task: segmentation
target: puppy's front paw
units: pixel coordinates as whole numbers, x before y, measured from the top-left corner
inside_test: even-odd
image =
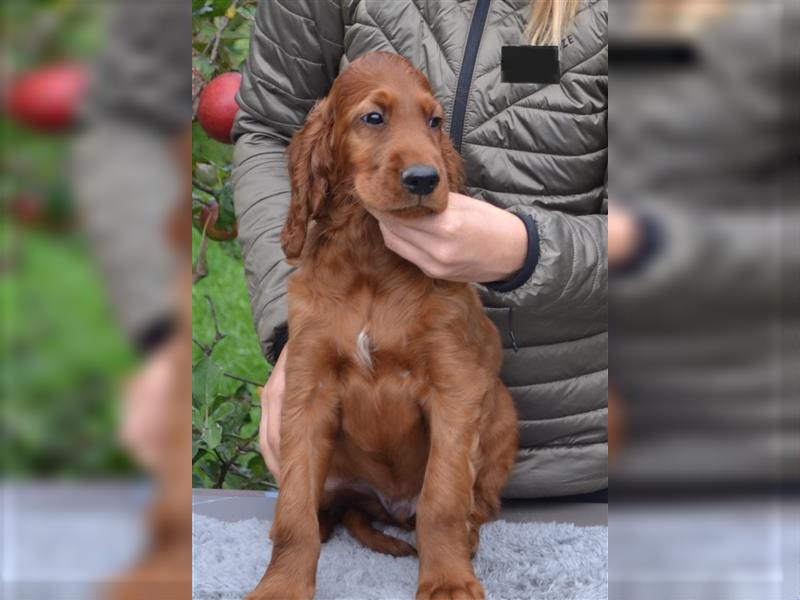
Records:
[[[454,578],[449,578],[435,582],[421,582],[416,595],[416,600],[484,600],[485,597],[483,588],[479,581],[473,575],[458,580]]]
[[[298,581],[294,581],[291,577],[275,577],[269,576],[264,578],[254,590],[246,596],[244,600],[312,600],[314,595],[313,585],[304,585]]]

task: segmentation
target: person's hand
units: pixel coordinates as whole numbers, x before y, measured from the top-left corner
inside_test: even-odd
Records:
[[[640,231],[638,222],[633,214],[624,209],[611,205],[609,209],[608,220],[608,263],[610,267],[624,265],[634,257],[640,246]]]
[[[164,458],[169,451],[170,420],[173,416],[171,406],[174,401],[174,391],[181,372],[181,340],[174,336],[150,355],[140,369],[128,381],[123,392],[123,411],[119,433],[120,441],[139,465],[152,472],[156,472],[164,462]]]
[[[489,282],[508,279],[522,268],[527,254],[528,243],[526,227],[519,217],[488,203],[455,193],[450,193],[447,207],[442,213],[411,219],[399,217],[389,213],[375,211],[371,213],[378,219],[385,244],[391,250],[416,265],[431,278],[465,282]]]
[[[287,347],[284,346],[268,380],[262,389],[261,396],[261,417],[259,429],[259,444],[262,455],[268,468],[278,484],[280,476],[280,433],[281,411],[285,393],[285,372]]]

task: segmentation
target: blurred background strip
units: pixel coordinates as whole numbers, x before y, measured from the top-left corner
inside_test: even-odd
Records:
[[[610,321],[612,372],[609,389],[615,445],[611,467],[610,554],[610,598],[783,599],[798,598],[800,471],[800,299],[798,295],[800,208],[797,191],[798,5],[794,2],[733,0],[683,1],[646,0],[616,4],[611,25],[613,86],[610,104],[612,213],[609,225],[609,248],[624,241],[636,250],[612,264]]]
[[[183,0],[95,2],[76,0],[9,0],[2,5],[2,151],[0,264],[2,397],[0,444],[2,483],[2,595],[6,598],[190,598],[190,366],[189,235],[191,116],[191,5]]]

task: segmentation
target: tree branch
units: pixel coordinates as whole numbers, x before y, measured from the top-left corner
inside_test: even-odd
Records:
[[[215,63],[219,48],[222,35],[230,22],[227,16],[222,15],[216,34],[211,46],[211,53],[208,60],[212,63]],[[233,0],[228,10],[231,8],[236,9],[240,0]],[[205,51],[209,51],[207,47]]]
[[[226,334],[222,333],[220,330],[215,307],[213,301],[207,294],[205,297],[209,305],[210,310],[215,329],[215,336],[210,344],[205,344],[193,336],[192,339],[193,343],[199,347],[203,352],[205,356],[210,357],[213,353],[218,343],[226,338]],[[255,385],[261,385],[254,382],[236,376],[223,373],[223,375],[238,380]]]
[[[230,464],[230,471],[239,476],[250,481],[252,477],[242,472],[235,464]],[[262,484],[270,488],[275,490],[279,490],[279,486],[269,481],[261,481]]]
[[[224,376],[237,381],[244,383],[253,385],[260,388],[263,384],[235,375],[227,373],[223,373]]]
[[[216,344],[225,338],[227,334],[223,334],[220,330],[216,311],[215,306],[210,296],[206,295],[205,297],[208,303],[215,329],[215,337],[212,343],[212,348],[216,346]]]
[[[192,342],[195,344],[201,349],[205,356],[210,356],[214,349],[209,346],[204,344],[194,337],[192,337]]]
[[[218,479],[214,486],[215,489],[222,489],[224,482],[230,468],[233,464],[233,461],[229,462],[224,461],[222,457],[216,449],[213,449],[213,451],[221,465],[220,472]]]
[[[208,239],[206,234],[208,225],[208,220],[206,220],[203,225],[201,241],[196,260],[192,267],[192,286],[208,275],[207,250]]]

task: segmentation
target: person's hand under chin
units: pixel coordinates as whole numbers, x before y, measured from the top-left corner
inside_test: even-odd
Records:
[[[447,207],[442,213],[415,218],[402,218],[386,212],[370,211],[378,220],[386,246],[399,255],[418,266],[423,272],[432,278],[463,282],[492,282],[508,279],[521,269],[526,259],[528,245],[527,230],[521,219],[509,212],[482,201],[460,194],[450,192]]]

